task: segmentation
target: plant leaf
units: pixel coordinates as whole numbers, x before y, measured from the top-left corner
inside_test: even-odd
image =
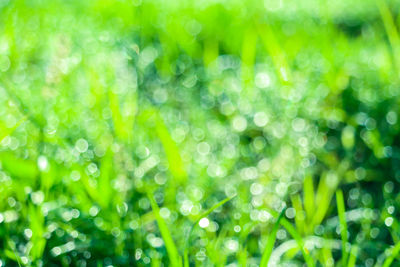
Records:
[[[345,206],[344,202],[343,193],[341,190],[337,190],[336,193],[337,208],[338,212],[341,230],[342,248],[342,262],[343,266],[346,266],[347,259],[348,255],[347,250],[347,244],[348,240],[347,231],[347,226],[345,214]]]
[[[283,209],[280,214],[276,221],[270,234],[268,237],[266,245],[263,253],[262,256],[260,264],[260,267],[267,267],[271,254],[273,250],[274,244],[276,239],[276,235],[280,225],[280,221],[282,218],[284,214],[286,209]]]
[[[166,223],[159,213],[159,208],[156,202],[153,197],[149,192],[148,194],[148,198],[150,201],[151,206],[155,216],[160,232],[165,244],[165,245],[171,265],[171,266],[176,267],[180,267],[181,265],[179,262],[179,254],[176,246],[174,242],[171,234],[168,228]]]

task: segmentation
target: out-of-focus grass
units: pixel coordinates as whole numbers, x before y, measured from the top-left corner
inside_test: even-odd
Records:
[[[165,243],[165,245],[170,261],[171,266],[178,267],[178,266],[182,266],[181,259],[179,255],[178,250],[175,245],[174,241],[170,232],[163,218],[161,217],[159,208],[156,202],[150,194],[147,196],[149,197],[153,212],[154,212],[161,235]]]
[[[282,0],[216,1],[102,0],[84,1],[0,0],[0,266],[260,266],[385,266],[395,266],[399,258],[398,184],[400,180],[399,107],[399,0],[330,1],[309,0],[297,2]]]

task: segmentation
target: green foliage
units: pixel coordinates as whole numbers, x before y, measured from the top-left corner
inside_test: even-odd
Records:
[[[347,249],[348,235],[347,225],[345,211],[345,206],[344,202],[343,193],[341,190],[337,190],[339,191],[336,191],[336,198],[338,213],[340,225],[340,230],[342,241],[342,258],[343,266],[346,266],[348,255]]]
[[[356,0],[352,1],[224,0],[185,1],[137,0],[50,1],[34,0],[0,0],[0,266],[305,266],[397,266],[400,259],[399,189],[400,175],[400,78],[400,2],[396,0]]]
[[[159,229],[162,237],[165,243],[166,248],[168,253],[168,257],[170,261],[170,265],[176,267],[177,267],[181,266],[179,254],[171,234],[167,225],[162,217],[161,217],[158,205],[157,204],[153,197],[149,194],[148,193],[148,197],[150,201]]]
[[[261,267],[265,267],[269,265],[268,264],[271,254],[273,250],[277,232],[280,225],[280,221],[283,215],[284,215],[285,209],[283,209],[280,214],[275,223],[269,236],[268,237],[267,242],[265,246],[264,250],[262,254],[260,265]]]

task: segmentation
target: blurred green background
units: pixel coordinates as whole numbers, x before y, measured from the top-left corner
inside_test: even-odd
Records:
[[[63,0],[0,0],[0,266],[259,266],[399,266],[400,228],[398,216],[400,171],[400,126],[398,121],[400,96],[400,0],[340,0],[334,1],[240,0],[152,0]]]

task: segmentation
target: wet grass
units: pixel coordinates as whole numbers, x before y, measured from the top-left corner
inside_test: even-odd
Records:
[[[398,212],[400,201],[398,196],[400,176],[399,75],[399,4],[397,0],[336,1],[332,2],[309,0],[296,3],[276,0],[266,1],[149,1],[145,0],[123,1],[28,1],[0,1],[0,266],[305,266],[396,266],[399,260],[400,242]]]

